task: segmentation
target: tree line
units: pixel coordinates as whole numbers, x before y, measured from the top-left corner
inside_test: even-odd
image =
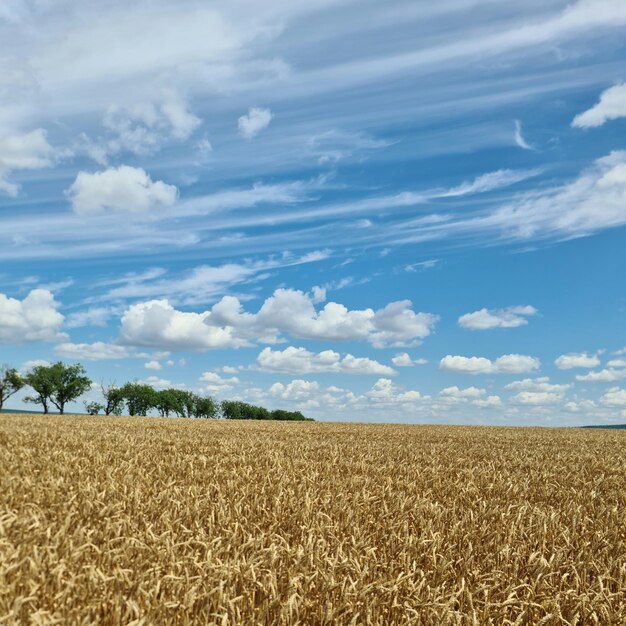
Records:
[[[163,417],[211,418],[295,421],[311,421],[298,411],[272,410],[239,401],[217,401],[209,396],[200,396],[190,391],[174,388],[158,390],[144,383],[131,382],[120,386],[100,384],[102,401],[85,402],[85,410],[90,415],[120,415],[125,412],[131,416],[146,416],[153,410]],[[82,364],[67,365],[59,361],[51,365],[36,365],[27,373],[23,375],[16,369],[5,366],[0,367],[0,411],[8,398],[27,386],[33,390],[33,394],[24,398],[24,402],[42,406],[43,414],[48,414],[53,406],[63,415],[67,404],[73,402],[93,387]]]

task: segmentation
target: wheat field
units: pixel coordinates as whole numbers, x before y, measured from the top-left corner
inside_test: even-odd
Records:
[[[176,419],[9,415],[0,415],[0,624],[206,625],[305,624],[523,625],[626,624],[626,433],[615,431],[221,421]]]

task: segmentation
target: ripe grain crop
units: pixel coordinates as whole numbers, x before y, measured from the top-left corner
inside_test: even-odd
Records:
[[[0,419],[0,624],[266,625],[397,624],[479,626],[626,625],[626,433],[616,431],[221,421],[178,419],[3,415]]]

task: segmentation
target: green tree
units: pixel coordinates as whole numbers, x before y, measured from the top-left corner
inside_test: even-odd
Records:
[[[64,414],[66,404],[75,400],[87,391],[91,385],[91,381],[86,375],[85,368],[81,364],[67,365],[61,362],[48,366],[37,366],[26,376],[26,381],[36,392],[36,396],[25,399],[25,401],[42,405],[46,414],[49,410],[49,403],[53,404],[58,410],[60,414]]]
[[[181,416],[184,409],[176,389],[163,389],[165,390],[155,391],[155,407],[158,411],[161,417],[169,417],[171,413]]]
[[[197,397],[191,391],[178,389],[170,389],[173,398],[176,406],[176,414],[182,417],[194,417]]]
[[[33,367],[29,373],[25,376],[25,383],[32,388],[36,395],[24,397],[24,402],[28,403],[39,404],[42,406],[44,414],[49,414],[50,401],[51,397],[55,390],[55,383],[52,371],[51,366],[41,365]]]
[[[199,418],[205,418],[209,419],[216,418],[219,412],[219,406],[214,399],[208,396],[207,397],[195,396],[195,402],[193,416]]]
[[[245,420],[256,419],[271,419],[269,411],[263,407],[248,404],[241,401],[222,401],[220,406],[222,414],[226,419],[241,419]]]
[[[22,388],[26,383],[15,368],[10,368],[6,365],[4,365],[0,367],[0,410],[2,409],[5,401]]]
[[[275,420],[286,421],[313,421],[307,418],[299,411],[275,410],[271,412],[271,419]]]
[[[122,415],[124,404],[124,394],[122,389],[112,384],[106,386],[101,382],[101,390],[105,403],[103,406],[104,414],[108,416],[111,415]]]
[[[85,409],[89,415],[93,416],[98,415],[100,411],[105,409],[104,405],[97,402],[92,401],[92,402],[84,402]]]
[[[127,383],[121,389],[123,397],[126,402],[129,416],[146,416],[149,411],[156,407],[157,397],[157,392],[149,385],[138,383]]]

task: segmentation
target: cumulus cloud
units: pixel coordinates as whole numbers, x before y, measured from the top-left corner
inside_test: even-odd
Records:
[[[161,370],[162,366],[160,362],[155,360],[151,360],[144,363],[144,368],[154,370]]]
[[[306,411],[313,409],[325,411],[324,415],[328,416],[330,411],[352,411],[357,410],[365,412],[369,410],[383,411],[386,416],[392,410],[403,413],[409,410],[420,410],[427,411],[430,398],[415,390],[405,390],[396,385],[389,378],[379,378],[366,393],[358,395],[349,390],[332,385],[324,388],[316,381],[296,379],[287,384],[275,382],[267,392],[259,388],[247,388],[241,393],[241,398],[254,402],[270,402],[277,399],[290,404],[295,408]]]
[[[84,151],[97,162],[104,165],[110,156],[126,151],[138,155],[150,155],[161,149],[164,143],[171,139],[179,141],[187,140],[201,124],[201,120],[190,111],[186,102],[179,94],[170,91],[151,101],[141,102],[128,106],[111,106],[107,109],[102,123],[109,136],[93,141],[85,135],[82,138]]]
[[[540,365],[539,359],[530,356],[515,354],[510,354],[499,357],[493,361],[484,357],[469,357],[448,355],[441,359],[439,369],[446,371],[473,374],[516,374],[528,372],[539,369]]]
[[[311,394],[317,392],[320,387],[319,383],[315,381],[308,381],[300,379],[296,379],[285,385],[281,383],[275,383],[270,387],[269,392],[270,396],[288,400],[304,400],[309,398]]]
[[[572,122],[572,126],[582,128],[589,128],[602,126],[605,122],[626,116],[626,84],[622,83],[611,87],[606,90],[601,94],[598,102],[591,108],[577,115]]]
[[[412,359],[408,353],[404,352],[403,353],[399,353],[392,357],[392,363],[398,367],[409,367],[409,366],[426,364],[427,360],[422,358]]]
[[[626,369],[621,369],[608,368],[597,371],[591,371],[583,375],[576,375],[576,380],[580,382],[591,382],[604,383],[615,382],[626,378]]]
[[[187,386],[183,383],[174,383],[171,381],[166,379],[160,378],[157,376],[153,375],[139,381],[139,383],[149,385],[155,389],[160,390],[170,388],[176,388],[183,389]]]
[[[574,413],[578,413],[583,411],[588,412],[597,408],[596,403],[592,400],[573,400],[566,402],[563,406],[564,410]]]
[[[203,389],[207,393],[220,394],[231,390],[240,383],[240,379],[234,376],[226,378],[215,372],[204,372],[200,377],[199,381]]]
[[[480,398],[486,394],[486,390],[484,389],[473,387],[473,386],[461,389],[457,386],[452,386],[443,389],[438,393],[441,397],[459,400],[476,399]]]
[[[52,292],[45,289],[34,289],[22,300],[12,298],[0,293],[0,343],[8,343],[15,344],[39,341],[51,341],[64,340],[67,336],[59,330],[64,322],[64,316],[57,310],[59,305],[55,300]]]
[[[129,352],[125,347],[99,341],[92,343],[73,343],[67,342],[58,344],[54,349],[56,354],[66,358],[78,360],[99,360],[122,359],[129,357]]]
[[[361,375],[394,375],[395,371],[390,367],[368,358],[358,357],[348,354],[343,356],[332,350],[326,350],[319,353],[314,353],[305,349],[291,346],[282,351],[275,351],[268,347],[262,350],[257,359],[257,365],[261,370],[294,374],[302,374],[320,372],[331,372]]]
[[[545,391],[522,391],[511,398],[511,401],[518,404],[536,406],[549,405],[558,403],[562,400],[563,395],[559,393],[553,393]]]
[[[618,387],[613,387],[608,390],[601,396],[600,401],[604,406],[613,407],[626,407],[626,390],[622,389]]]
[[[267,108],[251,107],[246,115],[242,115],[238,120],[238,129],[241,136],[246,139],[251,139],[258,135],[263,130],[268,127],[273,117],[271,110]]]
[[[591,355],[584,353],[571,353],[559,356],[555,361],[556,367],[560,369],[566,369],[583,368],[590,369],[599,365],[600,361],[597,354]]]
[[[365,393],[365,397],[376,404],[391,405],[401,405],[424,401],[430,399],[429,397],[416,390],[403,391],[388,378],[379,378],[369,391]]]
[[[458,323],[461,327],[473,330],[485,330],[495,328],[513,328],[525,325],[528,323],[527,317],[535,315],[538,313],[537,309],[529,305],[524,306],[513,306],[501,309],[491,309],[483,308],[477,311],[459,316]]]
[[[502,402],[501,398],[497,395],[491,395],[484,398],[476,399],[471,402],[475,406],[482,408],[497,408],[502,406]]]
[[[329,302],[320,310],[316,310],[312,297],[302,291],[287,289],[278,289],[264,303],[257,314],[240,312],[241,306],[237,299],[225,297],[214,309],[214,313],[221,314],[222,319],[234,325],[256,327],[255,335],[260,328],[266,333],[273,331],[277,334],[283,333],[299,338],[326,340],[366,340],[376,347],[415,344],[430,334],[438,318],[434,315],[427,313],[415,313],[411,308],[411,302],[407,300],[393,302],[376,311],[371,309],[351,310],[339,303]]]
[[[74,212],[81,215],[88,215],[101,213],[107,211],[132,212],[144,212],[152,208],[171,205],[176,201],[178,194],[177,188],[160,181],[153,182],[149,175],[143,169],[123,165],[116,168],[109,168],[103,171],[93,173],[79,172],[75,181],[67,191]]]
[[[289,289],[277,289],[263,304],[257,313],[246,312],[238,298],[226,295],[208,311],[197,313],[177,311],[167,300],[153,300],[133,305],[127,309],[122,318],[121,341],[128,345],[152,346],[168,350],[202,350],[249,345],[257,342],[272,343],[282,340],[283,335],[299,338],[323,340],[364,340],[379,348],[386,346],[414,345],[430,334],[439,317],[428,313],[414,313],[408,300],[393,302],[376,311],[371,309],[351,310],[339,303],[329,302],[320,310],[316,309],[313,296],[302,291]]]
[[[539,406],[549,404],[554,404],[562,400],[565,394],[572,385],[566,384],[551,384],[548,377],[533,378],[527,378],[522,380],[514,381],[506,385],[505,389],[519,392],[511,398],[512,402],[518,404]]]
[[[7,179],[11,172],[21,170],[33,170],[48,167],[53,164],[54,151],[48,142],[45,130],[40,128],[29,132],[20,134],[0,134],[0,191],[5,193],[12,197],[18,196],[19,186]]]
[[[534,391],[565,394],[564,393],[572,386],[568,384],[551,384],[548,377],[541,377],[537,378],[528,378],[512,382],[504,386],[505,389],[513,391]]]
[[[247,345],[247,340],[236,337],[234,328],[209,325],[207,320],[211,314],[207,312],[202,313],[184,312],[176,310],[167,300],[154,300],[133,305],[126,310],[121,319],[120,341],[128,345],[154,347],[161,349],[175,351],[184,350],[199,351]]]

